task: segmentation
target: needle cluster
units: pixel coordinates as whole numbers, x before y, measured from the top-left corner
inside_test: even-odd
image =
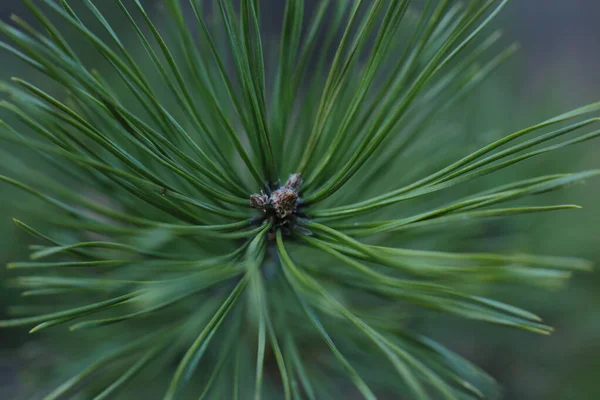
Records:
[[[164,0],[165,13],[153,18],[140,1],[22,0],[36,20],[35,26],[15,16],[12,24],[0,23],[1,48],[45,77],[33,80],[15,78],[0,85],[8,100],[0,103],[7,117],[0,124],[0,140],[21,147],[25,156],[2,149],[0,181],[39,201],[26,207],[16,224],[31,236],[31,260],[8,264],[19,276],[8,283],[22,290],[24,305],[0,327],[27,326],[45,336],[67,361],[54,368],[39,385],[46,399],[69,397],[111,399],[121,390],[126,398],[208,398],[339,399],[353,396],[453,400],[493,398],[498,394],[493,379],[461,357],[421,334],[414,323],[432,312],[549,335],[552,330],[541,318],[519,307],[486,297],[489,286],[526,285],[557,288],[575,271],[590,270],[587,260],[524,254],[483,233],[497,220],[579,208],[572,204],[526,205],[529,198],[596,177],[596,171],[496,179],[497,172],[527,160],[596,138],[600,104],[592,104],[475,145],[457,113],[466,98],[518,48],[514,45],[488,55],[502,36],[488,27],[508,1],[323,0],[310,9],[304,0],[287,0],[279,38],[265,36],[260,0],[213,0],[207,8],[196,1]],[[270,184],[288,176],[285,185]]]

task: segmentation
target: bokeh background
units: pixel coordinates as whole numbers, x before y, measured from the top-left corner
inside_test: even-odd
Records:
[[[463,109],[465,126],[476,131],[493,131],[507,132],[584,104],[600,100],[600,2],[596,0],[513,0],[496,23],[496,27],[505,31],[505,44],[517,41],[522,45],[519,53],[480,90],[473,94]],[[479,365],[497,378],[504,388],[504,398],[509,400],[600,399],[600,339],[600,272],[574,277],[567,287],[557,292],[528,289],[524,292],[507,290],[497,293],[497,297],[531,309],[557,328],[552,337],[540,337],[518,331],[454,320],[423,321],[422,330]],[[594,181],[554,195],[558,202],[581,204],[584,208],[580,212],[539,217],[529,217],[520,225],[515,239],[520,247],[552,255],[575,255],[588,258],[600,265],[600,197],[599,182]],[[0,399],[18,398],[23,391],[22,367],[25,359],[43,363],[52,353],[39,344],[25,343],[26,332],[22,330],[2,330],[0,334]],[[19,215],[18,203],[29,201],[19,193],[0,186],[0,264],[24,257],[28,238],[12,224],[11,217]],[[600,143],[593,142],[531,161],[526,167],[532,171],[557,172],[571,172],[600,167]],[[0,53],[0,80],[29,73],[4,53]],[[0,18],[7,21],[13,13],[26,17],[25,8],[16,0],[0,0]],[[280,0],[261,0],[269,3],[268,30],[277,31],[278,21],[284,2]],[[17,303],[15,293],[3,287],[0,291],[0,318],[5,317],[4,307]],[[145,1],[151,10],[160,15],[160,1]],[[0,281],[9,274],[0,268]]]

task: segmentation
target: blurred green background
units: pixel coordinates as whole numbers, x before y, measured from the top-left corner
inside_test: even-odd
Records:
[[[473,130],[473,135],[486,136],[488,132],[506,133],[578,106],[600,100],[600,47],[599,1],[594,0],[513,0],[495,24],[504,31],[506,45],[517,40],[521,45],[520,52],[483,87],[472,95],[461,107],[463,129]],[[506,288],[496,293],[496,297],[530,309],[556,328],[554,336],[542,337],[518,331],[451,319],[424,319],[421,327],[423,331],[473,361],[499,380],[504,388],[504,399],[516,400],[600,399],[600,383],[596,377],[600,364],[600,294],[600,272],[576,276],[562,291],[548,292],[540,290]],[[550,255],[575,255],[591,259],[600,265],[600,182],[592,181],[552,195],[557,203],[575,203],[585,207],[580,211],[523,218],[513,230],[519,231],[512,239],[519,249]],[[1,330],[0,335],[0,399],[13,399],[23,392],[23,375],[17,372],[23,364],[34,361],[43,364],[49,352],[37,343],[25,343],[26,332],[22,330]],[[23,194],[3,185],[0,189],[0,264],[24,258],[28,237],[16,228],[11,218],[19,215],[19,208],[32,206]],[[533,160],[504,174],[516,174],[520,171],[571,172],[600,167],[600,143],[592,142]],[[26,76],[35,82],[36,76],[2,52],[0,58],[0,81],[15,75]],[[276,33],[283,4],[282,0],[261,0],[271,3],[265,21],[269,32]],[[25,10],[18,0],[1,0],[0,17],[7,21],[12,13],[27,17]],[[0,318],[6,318],[5,307],[19,303],[16,294],[3,286],[0,290]],[[160,1],[144,1],[149,9],[160,15]],[[4,280],[9,274],[3,267],[0,271],[0,280]],[[0,174],[4,172],[0,161]]]

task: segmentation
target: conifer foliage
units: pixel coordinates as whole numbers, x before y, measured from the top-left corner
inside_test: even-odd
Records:
[[[493,380],[464,359],[414,330],[409,321],[426,310],[548,335],[552,330],[531,312],[481,296],[481,286],[511,284],[555,287],[574,271],[591,269],[585,260],[506,252],[481,252],[477,237],[454,234],[461,225],[486,226],[488,220],[579,208],[573,205],[529,206],[510,202],[562,188],[599,174],[595,171],[515,178],[510,183],[496,184],[493,173],[537,156],[597,137],[595,103],[495,139],[479,149],[470,149],[465,135],[453,128],[453,109],[516,50],[515,45],[488,57],[501,35],[487,28],[508,1],[390,0],[324,0],[309,8],[303,0],[286,0],[280,36],[266,35],[260,25],[268,12],[261,0],[163,1],[164,12],[153,18],[138,0],[105,2],[119,12],[108,18],[93,0],[24,0],[36,24],[14,17],[14,24],[1,23],[2,49],[43,74],[53,90],[19,77],[2,84],[6,122],[0,122],[0,137],[7,145],[21,145],[37,163],[4,152],[1,163],[15,173],[0,180],[40,200],[40,206],[26,210],[29,219],[14,222],[32,236],[31,260],[8,265],[22,275],[9,283],[22,289],[29,305],[19,309],[26,314],[0,322],[0,327],[29,326],[32,332],[69,330],[62,371],[72,374],[45,397],[50,400],[82,394],[85,398],[135,398],[152,387],[151,398],[210,398],[337,399],[359,393],[363,398],[450,399],[494,398],[497,394]],[[88,62],[94,52],[98,66]],[[131,35],[116,34],[127,27]]]

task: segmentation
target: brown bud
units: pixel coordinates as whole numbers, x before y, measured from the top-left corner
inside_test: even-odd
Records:
[[[286,184],[271,193],[270,196],[261,191],[261,194],[255,194],[250,196],[250,207],[261,210],[268,217],[274,216],[279,219],[278,223],[283,225],[287,223],[286,219],[297,211],[299,199],[298,189],[302,183],[301,174],[297,173],[291,175],[288,179]]]
[[[298,199],[298,195],[295,190],[290,189],[285,187],[279,189],[274,192],[271,197],[271,204],[277,215],[281,219],[285,218],[295,212],[297,207]]]
[[[299,188],[303,181],[302,182],[302,177],[300,173],[295,173],[297,174],[292,174],[288,179],[284,187],[290,189],[296,190]]]
[[[266,213],[268,208],[269,208],[269,198],[266,194],[262,193],[261,194],[257,194],[251,195],[250,200],[250,207],[261,210],[261,211]]]

